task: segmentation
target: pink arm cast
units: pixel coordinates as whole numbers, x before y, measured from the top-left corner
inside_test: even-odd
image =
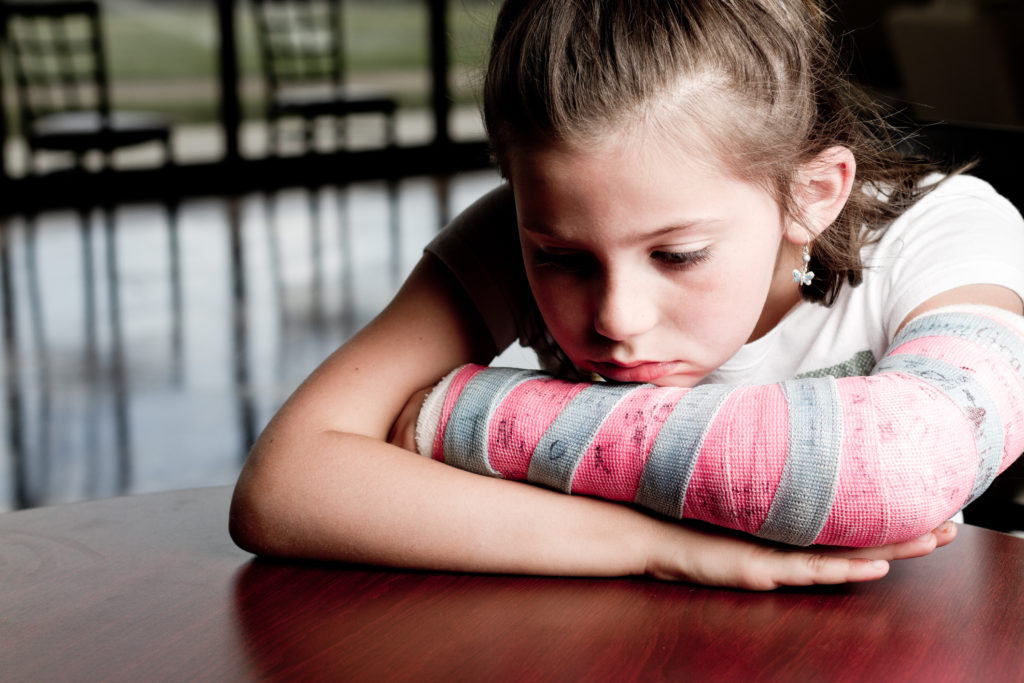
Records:
[[[1024,320],[994,307],[952,307],[924,315],[907,325],[871,376],[790,380],[776,385],[731,387],[714,384],[688,389],[633,385],[568,383],[534,372],[465,366],[450,374],[428,398],[417,425],[420,453],[481,474],[534,482],[564,491],[638,504],[672,517],[697,519],[787,543],[873,546],[913,538],[931,530],[979,494],[1024,450]]]

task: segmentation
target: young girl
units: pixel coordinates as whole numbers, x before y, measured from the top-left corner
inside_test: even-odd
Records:
[[[235,542],[256,553],[462,571],[648,576],[748,588],[868,580],[884,576],[889,560],[923,555],[953,539],[955,526],[945,522],[1024,449],[1023,227],[1019,214],[984,182],[964,175],[940,176],[927,164],[901,158],[887,128],[836,71],[821,12],[811,0],[508,0],[497,22],[485,90],[485,124],[507,185],[482,198],[436,238],[389,308],[323,364],[282,408],[259,439],[238,482],[230,516]],[[535,349],[548,375],[482,368],[515,339]]]

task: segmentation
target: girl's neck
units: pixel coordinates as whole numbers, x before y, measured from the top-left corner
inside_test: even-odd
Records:
[[[754,329],[747,341],[749,343],[761,338],[774,328],[792,309],[802,301],[801,291],[798,285],[793,282],[792,271],[796,263],[802,263],[801,254],[803,249],[788,242],[784,242],[780,251],[771,287],[760,316]]]

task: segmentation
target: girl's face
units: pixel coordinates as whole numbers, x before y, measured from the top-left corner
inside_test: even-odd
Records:
[[[542,315],[556,341],[576,365],[611,380],[648,382],[660,385],[692,386],[730,358],[743,344],[768,332],[801,297],[791,271],[801,265],[801,231],[781,218],[779,206],[765,190],[726,174],[724,165],[660,138],[626,134],[592,148],[550,147],[512,154],[507,167],[515,196],[520,236],[528,279]]]

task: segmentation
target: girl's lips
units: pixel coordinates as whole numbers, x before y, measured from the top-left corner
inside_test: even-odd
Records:
[[[593,370],[607,379],[622,382],[653,382],[665,376],[675,374],[682,369],[680,362],[642,362],[625,365],[613,362],[605,362],[595,361],[591,363]]]

